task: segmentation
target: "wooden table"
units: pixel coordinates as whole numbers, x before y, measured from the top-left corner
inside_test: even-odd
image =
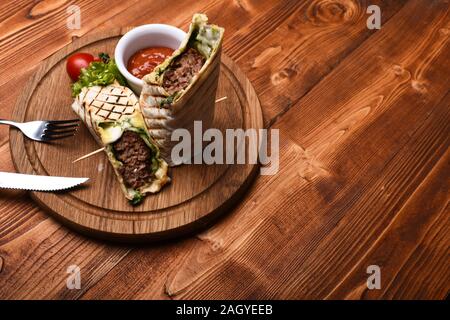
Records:
[[[449,238],[450,29],[449,2],[444,0],[318,0],[306,1],[244,0],[126,1],[118,0],[38,1],[17,0],[0,2],[0,118],[10,118],[15,100],[39,62],[77,37],[100,29],[156,22],[167,23],[186,29],[193,12],[205,12],[213,22],[227,28],[223,51],[236,61],[252,82],[260,98],[266,127],[280,129],[280,167],[277,175],[259,176],[241,203],[215,225],[195,236],[171,242],[137,246],[112,244],[93,240],[72,232],[52,219],[34,203],[25,192],[0,190],[0,298],[100,299],[265,298],[300,299],[446,298],[450,289]],[[0,171],[14,171],[9,151],[8,128],[0,127]],[[66,27],[67,7],[75,2],[81,9],[81,30],[70,30]],[[370,3],[381,7],[382,25],[380,30],[369,30],[366,24],[369,14],[365,11]],[[67,269],[72,264],[81,268],[81,290],[70,290],[66,287]],[[369,265],[379,265],[381,273],[381,290],[369,290],[366,284]]]

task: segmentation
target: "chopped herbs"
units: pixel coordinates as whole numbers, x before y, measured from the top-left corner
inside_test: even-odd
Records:
[[[171,95],[161,100],[159,104],[160,106],[161,107],[165,105],[165,104],[169,104],[170,105],[172,103],[174,99],[174,95]]]
[[[110,59],[111,60],[109,55],[106,53],[103,52],[98,55],[102,62],[107,63],[109,63]]]
[[[123,76],[119,71],[114,59],[109,59],[109,56],[106,54],[100,54],[101,61],[95,61],[90,64],[87,68],[82,69],[78,81],[72,84],[72,96],[75,97],[81,92],[82,88],[86,87],[97,86],[95,85],[105,86],[110,84],[117,80],[120,85],[126,86],[127,84],[126,80]]]
[[[142,201],[144,197],[140,192],[136,192],[134,195],[133,199],[128,202],[133,205],[137,205]]]

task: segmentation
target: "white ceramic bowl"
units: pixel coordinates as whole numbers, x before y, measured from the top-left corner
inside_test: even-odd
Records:
[[[148,47],[168,47],[176,50],[184,39],[186,35],[184,31],[174,26],[162,24],[147,24],[135,28],[126,33],[119,41],[116,47],[114,56],[119,70],[123,76],[127,79],[128,83],[133,91],[138,95],[140,94],[143,84],[142,80],[132,75],[127,69],[127,64],[130,57],[139,50]]]

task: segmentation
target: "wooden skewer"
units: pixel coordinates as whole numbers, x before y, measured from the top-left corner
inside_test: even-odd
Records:
[[[78,158],[71,163],[74,163],[87,158],[98,153],[99,153],[105,149],[103,148],[99,148],[101,149],[98,149],[92,152]]]
[[[225,96],[223,97],[218,99],[214,102],[217,103],[223,101],[227,99],[227,96]]]
[[[92,152],[82,156],[73,161],[72,163],[75,163],[79,161],[87,158],[98,153],[99,153],[105,149],[103,147]],[[217,103],[223,101],[227,99],[227,95],[216,100],[215,103]]]

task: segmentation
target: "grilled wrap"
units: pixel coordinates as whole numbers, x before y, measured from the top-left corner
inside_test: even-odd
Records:
[[[134,204],[139,203],[145,194],[158,192],[170,179],[167,175],[168,165],[160,156],[158,147],[149,134],[140,111],[137,96],[128,88],[115,83],[105,86],[95,86],[83,88],[72,104],[72,108],[86,125],[98,144],[105,147],[105,151],[117,177],[126,198]]]
[[[172,131],[180,127],[189,130],[192,137],[194,121],[202,121],[202,128],[206,129],[211,126],[214,116],[215,99],[220,67],[220,58],[224,29],[215,25],[209,24],[207,16],[203,14],[195,14],[185,39],[174,53],[150,73],[143,78],[144,85],[140,97],[140,107],[150,134],[159,146],[162,156],[171,166],[181,164],[171,160],[171,150],[177,142],[171,140]]]

